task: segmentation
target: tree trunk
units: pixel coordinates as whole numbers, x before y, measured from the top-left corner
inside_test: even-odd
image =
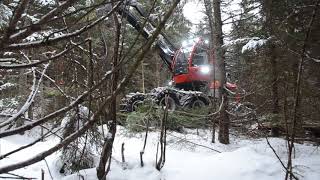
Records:
[[[210,30],[210,48],[211,50],[214,46],[213,44],[214,40],[213,38],[214,36],[213,19],[212,4],[210,0],[204,0],[205,9],[206,11],[206,16],[207,14]],[[211,121],[212,130],[211,143],[215,143],[215,139],[216,117],[214,116],[212,116]],[[216,91],[217,90],[213,89],[213,95],[214,99],[212,108],[212,112],[213,112],[217,111],[216,104],[217,102],[215,98],[216,96]],[[210,82],[214,82],[216,81],[215,72],[215,63],[213,66],[213,75],[211,80],[213,80]],[[214,54],[210,54],[210,56],[212,55]]]
[[[270,45],[268,53],[272,56],[270,56],[272,79],[272,102],[273,106],[272,108],[272,112],[274,115],[278,115],[279,113],[279,104],[278,85],[278,73],[277,62],[276,47],[272,41],[271,40],[271,45]],[[273,1],[271,0],[265,0],[264,5],[264,9],[266,17],[265,26],[267,33],[268,36],[270,37],[274,35],[273,24],[273,11],[272,13]]]
[[[23,97],[24,97],[27,91],[28,83],[28,78],[26,74],[25,75],[26,71],[27,70],[21,69],[19,73],[19,80],[18,78],[19,86],[19,93],[20,91],[23,95]],[[19,127],[23,126],[25,122],[24,122],[23,118],[20,118],[20,117],[16,120],[15,125],[15,127]],[[25,102],[21,101],[18,106],[18,109],[21,109],[23,107],[24,103]],[[21,134],[21,135],[25,133],[23,132],[19,133]],[[32,76],[31,78],[33,78]],[[23,113],[22,115],[24,115]]]
[[[288,156],[287,169],[285,179],[287,180],[289,177],[289,172],[290,174],[290,179],[292,179],[292,167],[293,169],[292,161],[292,157],[295,138],[297,129],[300,121],[300,125],[302,122],[301,117],[299,113],[301,100],[301,83],[303,74],[304,62],[306,57],[305,54],[307,50],[307,43],[312,30],[312,26],[316,17],[316,15],[320,1],[320,0],[317,0],[315,4],[314,5],[313,13],[307,28],[307,31],[304,38],[302,49],[301,51],[299,64],[298,69],[298,73],[296,78],[296,82],[294,98],[293,116],[292,129],[289,148],[288,151]]]
[[[142,86],[142,93],[146,94],[145,93],[145,78],[144,65],[144,61],[142,61],[141,66],[141,72]]]
[[[280,118],[279,114],[280,112],[278,89],[278,83],[279,85],[278,78],[278,74],[277,56],[275,50],[275,45],[273,44],[271,44],[270,48],[270,52],[271,58],[270,56],[272,79],[272,107],[273,119],[275,120],[275,124],[276,123],[280,122]],[[273,127],[272,126],[271,131],[272,136],[277,137],[280,135],[277,129],[278,128]]]
[[[116,132],[117,119],[116,112],[116,97],[114,97],[111,102],[110,105],[110,110],[107,116],[108,120],[107,122],[109,131],[105,138],[103,147],[100,158],[99,165],[97,168],[97,176],[99,180],[106,180],[106,176],[108,173],[110,169],[113,144]],[[113,68],[117,67],[119,56],[118,58],[120,36],[121,24],[119,23],[117,15],[114,15],[113,17],[115,25],[116,34],[115,35],[115,43],[114,47],[113,64]],[[118,80],[118,74],[116,71],[112,77],[112,83],[111,87],[113,93],[117,88]],[[107,170],[106,167],[107,163],[109,163],[107,167]],[[109,120],[111,122],[109,125]]]
[[[219,125],[219,133],[218,138],[219,142],[225,144],[229,144],[229,117],[226,111],[228,106],[227,91],[223,88],[225,88],[226,81],[225,60],[224,53],[225,55],[225,53],[222,47],[223,45],[223,34],[222,29],[221,10],[220,8],[221,4],[221,0],[213,0],[214,20],[214,34],[213,38],[215,59],[216,59],[217,65],[219,70],[215,73],[218,73],[219,80],[221,85],[219,88],[219,93],[221,96],[222,102],[221,100],[222,105],[221,112],[220,110]]]

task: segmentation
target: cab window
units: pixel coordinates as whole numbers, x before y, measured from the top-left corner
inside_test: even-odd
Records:
[[[189,53],[191,53],[183,49],[181,49],[178,54],[177,53],[176,60],[174,69],[174,73],[177,75],[180,74],[184,74],[188,73],[188,61]]]
[[[192,62],[192,66],[197,66],[204,65],[209,63],[208,53],[207,53],[206,49],[199,47],[195,50],[195,51],[193,55]]]

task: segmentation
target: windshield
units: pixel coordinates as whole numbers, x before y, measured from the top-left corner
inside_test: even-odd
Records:
[[[189,49],[180,49],[180,50],[177,55],[175,61],[174,73],[177,75],[178,74],[184,74],[188,73],[188,59],[190,55],[190,52],[192,52],[187,50]]]
[[[198,66],[208,64],[208,54],[205,52],[200,52],[202,53],[194,54],[192,61],[192,65],[194,66]]]
[[[192,66],[196,66],[205,65],[209,63],[209,60],[207,50],[201,47],[197,47],[193,55],[192,62]]]

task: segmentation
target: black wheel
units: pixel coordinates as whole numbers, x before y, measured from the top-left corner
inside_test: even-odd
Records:
[[[195,100],[191,102],[190,107],[194,109],[200,108],[198,109],[205,107],[206,105],[207,104],[203,101],[199,99],[195,99]]]
[[[211,103],[208,100],[200,96],[195,96],[185,102],[185,107],[187,107],[193,109],[200,109],[204,107],[209,105]]]
[[[167,107],[168,111],[174,111],[176,109],[176,105],[175,101],[172,97],[168,96],[163,97],[159,102],[159,105],[162,109],[166,109]]]
[[[136,111],[138,107],[142,105],[143,104],[143,100],[138,99],[132,103],[131,107],[132,111]]]
[[[129,100],[127,104],[127,111],[130,112],[136,111],[138,107],[142,104],[143,104],[143,102],[145,99],[144,95],[140,94],[139,94],[132,96]]]

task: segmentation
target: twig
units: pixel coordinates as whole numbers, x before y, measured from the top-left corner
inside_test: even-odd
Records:
[[[15,121],[27,111],[30,107],[34,100],[35,96],[37,93],[41,83],[42,83],[43,75],[49,66],[49,64],[47,64],[44,69],[38,82],[38,84],[36,78],[35,68],[32,68],[34,78],[33,81],[32,90],[28,98],[24,104],[18,112],[10,117],[10,118],[0,124],[0,128],[1,128]],[[28,59],[26,55],[24,56]]]
[[[0,178],[15,179],[23,179],[27,180],[31,179],[29,180],[34,179],[38,179],[36,178],[29,178],[19,175],[12,173],[4,173],[12,176],[16,176],[14,177],[8,177],[0,176]]]
[[[20,147],[12,151],[0,156],[0,160],[5,158],[10,155],[22,150],[32,146],[37,143],[41,141],[42,139],[43,141],[43,138],[47,137],[46,134],[47,136],[50,132],[49,130],[48,132],[39,138],[27,145],[23,146]],[[51,131],[53,129],[52,127]]]
[[[198,146],[209,149],[216,152],[221,153],[222,153],[222,152],[207,146],[195,143],[191,141],[181,138],[170,133],[169,134],[169,135],[179,139],[180,140],[181,140],[188,143]]]
[[[280,157],[277,153],[275,149],[273,147],[269,141],[268,137],[267,136],[266,134],[265,137],[265,138],[269,147],[270,147],[274,154],[277,158],[282,166],[286,171],[287,173],[291,174],[294,179],[298,180],[298,178],[289,170],[288,169],[285,165],[283,161],[282,161]],[[257,119],[256,123],[257,121],[258,126],[261,126],[261,124]]]
[[[45,158],[44,160],[46,165],[51,178],[51,180],[53,180],[53,177],[51,171],[47,162]]]
[[[124,147],[125,143],[123,142],[121,146],[121,151],[122,163],[125,163],[125,159],[124,152],[125,148]]]
[[[24,43],[16,44],[12,44],[6,47],[3,48],[9,50],[19,49],[23,49],[39,47],[44,46],[50,44],[56,43],[62,40],[66,40],[79,35],[87,31],[95,26],[101,22],[112,14],[117,10],[121,3],[122,2],[118,2],[110,12],[108,12],[108,14],[87,25],[83,27],[78,30],[76,30],[73,32],[59,36],[59,37],[50,38],[47,40],[46,41],[42,40]],[[73,0],[69,0],[67,2],[75,1]],[[36,24],[40,23],[42,22],[39,22]]]
[[[288,169],[283,162],[273,147],[270,143],[268,138],[266,136],[265,138],[266,140],[268,145],[272,150],[275,155],[281,164],[282,166],[286,171],[287,172],[290,174],[291,174],[291,175],[294,179],[298,180],[298,179],[293,173],[293,172]]]

